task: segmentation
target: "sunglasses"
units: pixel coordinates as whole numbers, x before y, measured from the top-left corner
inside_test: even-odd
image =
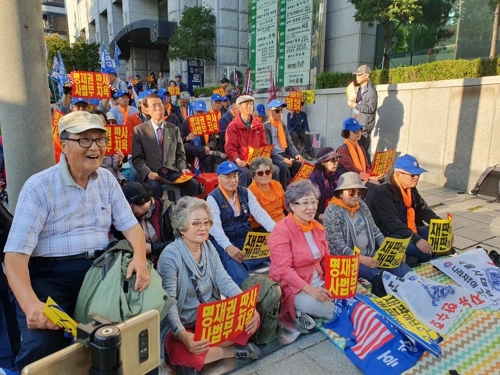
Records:
[[[356,195],[360,197],[364,196],[366,192],[366,189],[354,188],[356,189],[346,189],[346,192],[347,190],[349,196],[352,197]]]
[[[276,109],[272,111],[276,112],[274,113],[280,114],[284,111],[281,109]]]
[[[260,171],[255,172],[257,176],[261,177],[265,175],[267,176],[271,175],[272,171],[269,169],[270,170]]]
[[[419,178],[420,176],[420,174],[413,174],[402,172],[400,172],[400,173],[411,177],[412,179],[416,177]]]

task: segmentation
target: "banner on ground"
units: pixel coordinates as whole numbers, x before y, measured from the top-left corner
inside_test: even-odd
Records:
[[[216,113],[207,113],[200,115],[192,116],[188,117],[188,123],[190,132],[196,135],[207,135],[221,132],[220,129]]]
[[[180,87],[178,86],[169,86],[168,85],[167,90],[170,94],[170,95],[175,96],[179,96],[180,94]]]
[[[211,342],[211,346],[215,346],[235,338],[245,331],[245,326],[252,318],[255,312],[260,285],[259,284],[235,296],[219,301],[200,304],[197,311],[196,326],[194,340],[199,341],[207,339]]]
[[[109,87],[109,78],[108,74],[94,72],[78,71],[71,72],[73,82],[72,89],[72,97],[92,98],[101,99],[107,99],[111,98],[111,95]]]
[[[386,237],[378,250],[373,258],[375,260],[379,263],[379,268],[385,268],[390,269],[397,268],[401,263],[411,239],[411,237],[406,239],[398,239]]]
[[[106,149],[106,155],[112,155],[116,153],[116,151],[121,151],[125,155],[131,154],[131,145],[129,135],[129,129],[127,126],[119,125],[109,125],[105,127],[107,131],[107,135],[110,140]]]
[[[370,176],[378,176],[383,174],[387,174],[391,172],[394,166],[396,152],[396,148],[384,151],[377,151],[374,156]]]
[[[272,150],[274,146],[275,145],[268,145],[257,148],[249,147],[248,148],[248,152],[246,162],[248,164],[250,164],[253,160],[254,159],[258,157],[265,157],[270,158]]]
[[[326,255],[325,258],[326,262],[325,279],[325,288],[329,290],[333,298],[340,299],[352,298],[356,295],[359,266],[359,255],[345,256],[338,256]]]
[[[301,91],[291,91],[288,97],[285,97],[286,109],[289,111],[300,112],[302,109],[302,95]]]
[[[293,178],[290,182],[291,183],[304,179],[308,179],[314,170],[315,166],[309,163],[304,162]]]
[[[452,244],[452,226],[453,218],[451,214],[447,214],[448,219],[431,219],[430,224],[429,232],[428,241],[434,250],[435,253],[439,253],[446,252],[451,250]]]
[[[51,297],[48,297],[43,310],[44,314],[48,317],[50,321],[65,331],[71,334],[75,339],[77,336],[77,327],[78,323],[71,318]]]
[[[495,310],[500,310],[500,268],[495,266],[482,247],[467,251],[457,256],[449,258],[431,260],[431,264],[436,267],[468,291],[472,292],[476,296],[474,300],[479,303],[483,301],[488,301],[492,304],[488,306]],[[471,304],[472,300],[472,296],[470,296],[471,300],[463,302]]]
[[[245,255],[245,259],[256,259],[267,258],[271,255],[267,243],[270,233],[256,232],[248,232],[245,241],[242,251]]]

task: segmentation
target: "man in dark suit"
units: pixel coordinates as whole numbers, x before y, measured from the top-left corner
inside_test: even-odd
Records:
[[[167,181],[172,182],[179,178],[181,175],[191,172],[187,167],[185,150],[182,141],[179,127],[171,123],[163,121],[164,113],[164,106],[160,97],[156,94],[151,94],[146,97],[144,104],[147,109],[151,119],[144,123],[134,127],[132,158],[133,164],[139,174],[141,181],[148,183],[151,187],[155,197],[161,198],[163,193],[161,185]],[[180,189],[182,197],[183,195],[195,196],[199,194],[199,184],[193,177],[189,180],[175,185]]]

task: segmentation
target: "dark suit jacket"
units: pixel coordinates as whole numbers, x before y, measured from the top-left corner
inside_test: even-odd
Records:
[[[147,175],[151,172],[156,172],[163,167],[180,173],[183,169],[187,169],[186,156],[180,133],[180,128],[171,123],[165,122],[161,122],[164,126],[163,160],[162,160],[155,132],[151,120],[146,122],[135,127],[133,137],[132,160],[134,168],[136,169],[142,181],[146,181]]]

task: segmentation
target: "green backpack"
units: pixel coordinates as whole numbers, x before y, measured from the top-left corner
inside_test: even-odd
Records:
[[[259,328],[256,333],[249,339],[256,344],[267,344],[275,340],[281,333],[283,328],[278,318],[279,312],[280,312],[282,292],[279,283],[271,280],[267,277],[262,275],[252,275],[244,281],[242,285],[242,290],[247,290],[255,285],[260,284],[257,306],[256,308],[261,318],[261,323]]]
[[[87,272],[78,296],[74,317],[77,322],[86,324],[92,321],[92,317],[97,315],[113,323],[119,323],[147,311],[154,309],[160,313],[160,321],[164,318],[173,304],[173,299],[163,290],[161,278],[151,263],[147,262],[150,275],[150,285],[141,292],[134,290],[136,279],[135,273],[128,281],[126,277],[127,268],[132,258],[132,248],[127,240],[122,240],[111,244],[105,252],[93,262],[92,266]]]

